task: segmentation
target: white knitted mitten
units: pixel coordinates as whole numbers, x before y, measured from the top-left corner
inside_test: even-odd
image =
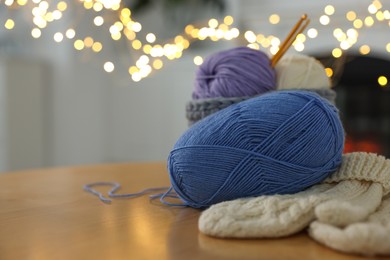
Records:
[[[322,222],[338,226],[365,220],[368,215],[375,211],[382,199],[383,189],[387,192],[390,188],[389,176],[386,169],[390,168],[389,161],[382,157],[365,153],[352,153],[343,156],[343,163],[339,170],[330,177],[322,184],[316,185],[305,191],[296,194],[286,195],[263,196],[252,198],[239,199],[220,203],[213,206],[203,212],[199,220],[199,228],[203,233],[214,236],[223,237],[279,237],[289,235],[302,230],[317,218]]]
[[[318,216],[318,221],[313,222],[310,226],[309,233],[312,238],[323,244],[339,251],[369,255],[390,255],[390,160],[371,154],[356,153],[352,155],[354,161],[359,162],[354,164],[353,176],[357,179],[364,181],[371,182],[370,191],[352,201],[352,203],[346,206],[336,201],[329,201],[322,204],[316,208],[316,214],[322,216]],[[349,178],[342,170],[327,179],[327,182]],[[356,221],[364,208],[374,213],[365,218],[361,218],[361,221]],[[377,206],[377,198],[381,194],[389,194],[380,200],[381,204]],[[348,218],[354,218],[350,222]]]
[[[366,255],[390,255],[390,195],[386,198],[376,212],[369,216],[366,221],[351,224],[345,227],[339,227],[315,221],[310,226],[309,233],[312,238],[329,247],[343,252],[354,253]]]

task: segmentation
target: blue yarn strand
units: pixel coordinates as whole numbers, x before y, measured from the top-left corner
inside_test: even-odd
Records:
[[[142,190],[138,192],[125,194],[116,194],[116,193],[121,187],[120,183],[114,182],[94,182],[96,183],[92,183],[84,185],[83,189],[88,192],[98,197],[101,201],[105,203],[110,204],[112,201],[110,198],[129,198],[137,197],[145,195],[149,193],[162,191],[166,191],[165,193],[150,195],[150,199],[154,199],[158,197],[164,198],[163,197],[179,198],[173,194],[172,189],[171,187],[163,187],[149,188]],[[111,190],[107,193],[110,199],[104,196],[101,192],[96,191],[93,187],[97,187],[95,186],[112,186]]]

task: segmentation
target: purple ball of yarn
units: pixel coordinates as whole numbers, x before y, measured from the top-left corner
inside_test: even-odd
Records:
[[[218,52],[206,58],[205,62],[200,66],[196,74],[194,90],[192,95],[193,99],[197,99],[221,97],[232,97],[253,96],[267,92],[276,88],[276,77],[275,72],[271,65],[269,57],[263,52],[246,47],[237,47],[227,50]]]

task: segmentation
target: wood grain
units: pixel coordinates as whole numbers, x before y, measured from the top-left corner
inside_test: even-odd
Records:
[[[118,164],[48,169],[9,173],[0,175],[0,259],[5,260],[29,259],[33,260],[57,259],[157,259],[161,260],[168,259],[330,259],[334,260],[349,259],[376,259],[343,254],[319,245],[303,233],[285,239],[217,239],[203,235],[198,231],[197,224],[200,211],[191,208],[171,207],[163,205],[157,201],[152,201],[146,196],[129,199],[116,199],[110,204],[104,204],[96,197],[82,190],[84,184],[99,181],[116,181],[122,184],[122,193],[139,191],[146,188],[170,185],[165,163],[136,163],[134,164]],[[99,191],[106,192],[109,188],[103,188]]]

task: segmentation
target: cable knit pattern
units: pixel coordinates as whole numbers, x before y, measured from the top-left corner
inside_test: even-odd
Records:
[[[316,185],[306,190],[295,194],[283,195],[264,196],[227,201],[214,205],[202,213],[199,222],[199,230],[206,234],[219,237],[238,237],[242,238],[279,237],[290,235],[310,226],[309,231],[312,238],[325,245],[340,251],[346,252],[372,255],[377,254],[390,254],[390,197],[389,193],[390,189],[390,160],[375,154],[358,152],[343,155],[343,162],[339,170],[326,179],[322,184]]]
[[[390,198],[386,198],[376,212],[369,216],[368,220],[364,222],[354,223],[344,228],[341,228],[317,221],[313,222],[310,226],[309,231],[310,236],[319,242],[329,247],[343,252],[367,255],[390,255]]]
[[[378,155],[371,153],[359,152],[356,152],[343,155],[343,161],[340,169],[333,174],[328,177],[324,182],[329,183],[335,182],[339,182],[343,180],[352,180],[352,179],[364,181],[370,181],[374,182],[379,183],[383,186],[384,190],[384,194],[387,195],[390,191],[390,160],[385,158],[384,156]]]

